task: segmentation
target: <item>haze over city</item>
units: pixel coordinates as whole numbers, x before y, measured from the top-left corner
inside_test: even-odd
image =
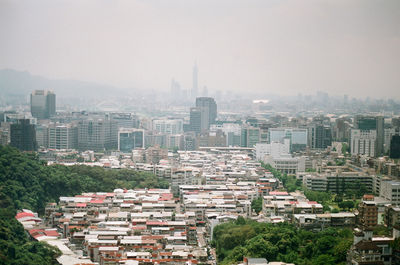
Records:
[[[119,87],[127,91],[142,90],[169,91],[172,77],[186,89],[192,86],[192,68],[196,61],[199,68],[199,88],[207,87],[209,91],[231,91],[288,95],[309,94],[321,91],[336,95],[345,94],[356,97],[400,98],[400,4],[397,0],[381,1],[362,0],[352,1],[299,1],[281,0],[263,1],[259,0],[183,1],[174,0],[124,1],[54,1],[50,0],[28,1],[0,0],[0,69],[7,68],[24,71],[51,79],[70,79],[93,82]]]
[[[400,0],[41,0],[0,0],[0,264],[63,265],[400,265]]]

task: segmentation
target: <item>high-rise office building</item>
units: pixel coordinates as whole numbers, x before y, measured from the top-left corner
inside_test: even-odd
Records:
[[[332,133],[330,126],[318,123],[313,123],[308,126],[308,144],[310,148],[317,149],[324,149],[331,145],[332,141]]]
[[[48,128],[48,148],[51,149],[58,149],[56,150],[65,149],[75,149],[77,148],[78,136],[78,131],[77,127],[71,124],[50,124]]]
[[[392,127],[396,129],[400,129],[400,117],[396,117],[392,118]]]
[[[83,120],[78,123],[78,150],[91,150],[95,151],[114,150],[118,148],[118,127],[116,121],[99,119],[100,120]]]
[[[183,133],[183,120],[181,119],[156,119],[154,120],[153,121],[153,130],[159,133],[172,134],[179,134]]]
[[[216,120],[217,114],[217,105],[214,99],[210,97],[199,97],[197,98],[196,99],[196,108],[200,109],[201,117],[200,129],[202,133],[203,132],[209,130],[211,124],[214,124]]]
[[[388,154],[390,150],[391,142],[393,136],[396,135],[396,128],[385,128],[384,131],[384,154]]]
[[[190,109],[190,131],[192,131],[198,134],[201,132],[201,112],[200,108],[197,108],[195,107]]]
[[[193,82],[191,92],[191,96],[192,98],[196,98],[198,94],[198,69],[197,64],[196,62],[193,68],[193,73],[192,80]]]
[[[350,120],[347,118],[339,118],[335,120],[335,125],[334,123],[332,134],[333,132],[332,138],[336,141],[344,142],[348,142],[350,138],[350,134],[349,136],[350,130]]]
[[[41,90],[36,90],[31,93],[30,103],[31,105],[31,113],[33,117],[40,119],[46,119],[51,117],[55,115],[56,113],[56,96],[53,92],[49,91]]]
[[[384,120],[383,116],[369,116],[357,115],[354,119],[354,128],[363,131],[371,131],[376,130],[375,156],[379,156],[383,155],[384,151]]]
[[[139,119],[136,115],[129,113],[111,113],[110,115],[110,119],[116,122],[119,129],[120,128],[138,128],[139,126]]]
[[[133,150],[139,148],[144,148],[145,146],[145,133],[143,129],[121,128],[118,133],[118,150],[125,153],[129,153]]]
[[[260,128],[251,126],[247,126],[241,129],[241,147],[253,147],[258,143],[260,143]]]
[[[376,156],[376,149],[377,135],[376,130],[368,130],[352,129],[351,132],[351,139],[350,146],[351,154],[354,155],[366,155],[372,157]]]
[[[400,157],[400,135],[393,135],[391,140],[390,149],[390,158],[397,159],[399,159]]]
[[[171,150],[171,149],[175,149],[175,148],[179,150],[179,149],[183,149],[184,143],[184,135],[182,134],[176,134],[174,135],[167,135],[166,147]]]
[[[210,126],[210,131],[215,131],[220,130],[224,132],[225,133],[227,142],[226,143],[227,146],[240,146],[241,144],[241,124],[236,122],[219,122]]]
[[[42,147],[43,148],[48,148],[48,124],[37,124],[35,128],[36,130],[36,140],[38,148]]]
[[[36,137],[35,126],[34,124],[31,124],[29,119],[20,119],[15,123],[10,125],[10,142],[11,146],[15,147],[23,151],[36,151],[37,149]]]

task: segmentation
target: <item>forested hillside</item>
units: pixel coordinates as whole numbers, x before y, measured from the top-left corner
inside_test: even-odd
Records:
[[[125,188],[129,189],[146,187],[151,188],[167,188],[169,183],[151,174],[126,170],[107,170],[99,167],[77,166],[68,167],[59,165],[47,166],[34,154],[23,153],[9,146],[0,146],[0,264],[54,264],[54,257],[59,254],[54,248],[42,243],[30,241],[21,226],[14,217],[18,209],[26,208],[37,212],[42,213],[47,202],[57,201],[60,196],[72,196],[83,192],[110,191],[116,188]]]
[[[296,228],[288,223],[278,224],[260,223],[239,217],[237,221],[222,224],[215,227],[213,235],[214,235],[212,243],[216,248],[219,264],[234,264],[242,261],[244,256],[250,257],[265,258],[269,261],[280,261],[298,264],[299,265],[324,265],[345,264],[347,251],[351,245],[353,240],[351,230],[347,229],[338,229],[330,228],[321,232],[315,233]]]

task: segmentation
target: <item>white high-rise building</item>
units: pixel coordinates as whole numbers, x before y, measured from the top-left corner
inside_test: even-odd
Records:
[[[351,138],[350,142],[351,154],[354,155],[366,155],[370,157],[372,157],[376,156],[376,147],[377,135],[376,130],[368,130],[352,129],[351,132]]]
[[[159,132],[157,133],[170,134],[182,134],[183,132],[183,120],[181,119],[154,119],[153,122],[152,126],[153,130]]]
[[[285,155],[290,153],[290,139],[284,139],[284,143],[277,142],[273,142],[268,144],[264,143],[257,143],[255,146],[256,159],[259,160],[263,160],[266,155],[269,155],[274,157],[278,157],[282,155]]]
[[[48,148],[51,149],[76,149],[77,147],[78,132],[77,127],[70,124],[50,124],[48,128]]]

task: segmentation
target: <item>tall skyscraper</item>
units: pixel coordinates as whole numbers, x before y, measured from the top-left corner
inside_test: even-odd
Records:
[[[354,128],[366,132],[375,130],[376,132],[375,156],[379,156],[383,155],[384,151],[384,118],[381,116],[369,116],[357,115],[354,119]]]
[[[201,132],[201,112],[200,108],[197,108],[195,107],[190,109],[190,131],[192,131],[198,134]]]
[[[53,92],[49,91],[41,90],[36,90],[31,93],[30,103],[31,105],[31,113],[33,117],[40,119],[46,119],[51,117],[55,115],[56,111],[56,96]]]
[[[376,147],[377,137],[376,130],[368,130],[352,129],[351,132],[351,139],[350,146],[351,154],[354,155],[366,155],[370,157],[375,157],[376,155]]]
[[[247,126],[241,129],[241,146],[244,147],[253,147],[258,143],[260,143],[260,128],[251,126]]]
[[[15,147],[23,151],[36,151],[37,149],[36,136],[35,126],[34,124],[30,124],[30,120],[28,119],[20,119],[15,123],[10,125],[10,142],[11,146]]]
[[[200,97],[196,98],[196,109],[197,107],[200,111],[201,120],[200,127],[201,132],[208,130],[210,128],[210,124],[214,124],[216,120],[217,114],[217,105],[214,99],[210,97]]]
[[[193,68],[193,74],[192,78],[193,80],[192,79],[193,83],[192,85],[191,96],[192,98],[196,98],[198,94],[198,69],[197,64],[196,62]]]

